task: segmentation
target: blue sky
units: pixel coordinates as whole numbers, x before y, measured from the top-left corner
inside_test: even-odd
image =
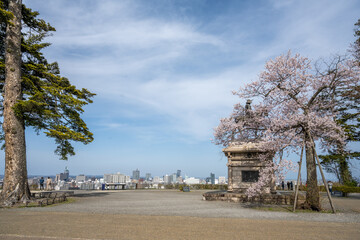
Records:
[[[68,166],[71,174],[86,174],[90,175],[119,172],[131,174],[134,169],[139,168],[142,176],[148,171],[154,176],[174,172],[178,169],[190,176],[208,176],[212,171],[218,176],[227,176],[226,159],[221,152],[221,148],[211,143],[213,128],[219,123],[219,119],[228,115],[239,99],[230,92],[257,78],[266,61],[291,49],[311,58],[328,57],[332,54],[345,53],[354,39],[353,32],[354,24],[360,16],[360,2],[355,0],[337,1],[222,1],[208,0],[163,1],[59,0],[23,0],[27,6],[40,12],[41,17],[52,24],[58,30],[47,40],[53,44],[44,51],[48,59],[59,63],[62,74],[78,87],[84,87],[97,94],[92,105],[87,106],[83,116],[94,134],[95,141],[88,145],[75,144],[77,154],[68,161],[60,161],[53,151],[55,147],[53,140],[34,134],[31,129],[27,130],[27,153],[29,174],[57,174]],[[0,167],[2,173],[4,166],[2,160]]]

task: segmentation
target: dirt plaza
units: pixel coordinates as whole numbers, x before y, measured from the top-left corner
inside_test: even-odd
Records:
[[[202,194],[206,191],[192,191],[187,193],[171,190],[137,190],[133,191],[76,191],[73,202],[59,205],[44,207],[0,209],[0,239],[357,239],[360,234],[360,197],[356,195],[348,198],[334,197],[334,202],[338,210],[337,214],[325,213],[301,212],[293,213],[285,209],[259,208],[237,203],[202,201]],[[327,209],[326,199],[323,199],[323,207]]]

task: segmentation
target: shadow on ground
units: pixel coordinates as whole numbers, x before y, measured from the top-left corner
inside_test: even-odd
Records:
[[[85,198],[92,197],[101,197],[109,195],[109,193],[105,192],[88,192],[83,193],[76,193],[71,197],[77,197],[82,198],[87,197]]]

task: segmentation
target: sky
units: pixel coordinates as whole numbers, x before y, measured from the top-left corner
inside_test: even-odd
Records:
[[[266,61],[285,53],[290,49],[312,59],[327,58],[334,54],[345,54],[354,39],[354,24],[360,17],[360,2],[356,0],[281,1],[271,0],[266,1],[166,0],[138,0],[128,1],[104,0],[100,1],[90,0],[22,0],[26,5],[36,11],[57,30],[47,41],[53,44],[43,52],[49,61],[57,61],[63,75],[79,88],[85,88],[97,94],[92,104],[85,107],[84,119],[93,133],[95,140],[87,145],[74,143],[76,155],[63,162],[53,153],[56,147],[53,140],[36,134],[30,128],[26,131],[28,171],[29,175],[53,175],[62,172],[67,165],[71,174],[99,175],[120,172],[130,175],[138,167],[141,177],[150,172],[154,177],[174,173],[178,169],[188,176],[207,177],[212,171],[217,176],[227,176],[227,160],[222,152],[222,147],[214,145],[211,141],[213,130],[219,123],[220,118],[229,116],[235,103],[246,101],[230,94],[245,84],[255,80],[264,67]],[[296,178],[296,173],[289,173],[288,178]],[[0,162],[0,173],[4,168],[4,161]],[[298,156],[289,156],[298,162]]]

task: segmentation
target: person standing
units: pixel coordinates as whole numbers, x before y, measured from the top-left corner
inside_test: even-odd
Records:
[[[329,190],[332,196],[333,193],[332,192],[333,183],[330,181],[328,181],[328,184]]]
[[[290,190],[290,183],[291,182],[287,181],[287,190]]]
[[[286,189],[285,188],[285,184],[284,181],[281,182],[282,190]]]
[[[47,186],[46,185],[46,190],[52,190],[52,186],[50,185],[52,185],[52,181],[50,177],[48,177],[46,182]]]
[[[42,176],[40,180],[39,179],[40,187],[40,191],[43,190],[44,190],[44,179]]]

